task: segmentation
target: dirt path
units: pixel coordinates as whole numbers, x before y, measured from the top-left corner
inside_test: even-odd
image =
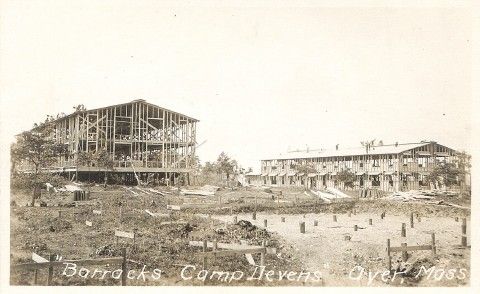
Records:
[[[454,246],[460,244],[461,221],[457,222],[451,218],[434,217],[434,218],[415,219],[414,228],[410,228],[409,217],[403,216],[388,215],[382,220],[379,215],[367,214],[353,214],[349,217],[345,214],[337,215],[337,223],[333,219],[333,214],[323,214],[285,215],[286,222],[282,224],[280,215],[258,213],[256,221],[252,219],[252,214],[239,215],[238,220],[243,219],[251,222],[257,226],[264,227],[264,220],[267,219],[267,230],[277,233],[295,248],[295,256],[298,256],[307,271],[321,271],[325,286],[385,286],[379,275],[369,281],[368,271],[375,272],[382,272],[386,270],[386,240],[390,237],[392,246],[400,246],[401,242],[409,245],[431,245],[431,233],[435,231],[437,251],[440,260],[444,258],[454,258],[458,253]],[[425,256],[429,256],[430,252],[422,251],[415,251],[409,260],[412,261]],[[407,237],[400,237],[402,222],[407,224]],[[359,265],[366,269],[360,279],[359,271],[353,271],[349,278],[352,269]],[[299,227],[299,222],[306,222],[306,233],[302,234]],[[218,216],[219,220],[232,221],[233,216]],[[467,263],[469,268],[469,253],[467,261],[463,255],[459,263]],[[354,232],[353,226],[358,224],[358,231]],[[318,220],[318,226],[314,227],[314,220]],[[345,236],[349,236],[351,240],[345,240]],[[368,224],[371,217],[373,224]],[[443,282],[436,286],[444,286]]]

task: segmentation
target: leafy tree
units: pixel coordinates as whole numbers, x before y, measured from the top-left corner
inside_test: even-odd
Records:
[[[311,164],[298,164],[296,165],[295,166],[295,170],[299,173],[304,173],[306,174],[311,173],[315,173],[317,172],[313,165]]]
[[[230,175],[234,174],[238,166],[237,162],[229,157],[225,152],[222,152],[218,157],[215,165],[218,173],[221,174],[225,174],[227,179],[228,181],[230,177]]]
[[[337,173],[337,180],[341,182],[346,186],[344,187],[349,187],[353,188],[356,177],[355,173],[354,173],[347,169],[343,169],[343,170]]]
[[[23,162],[28,164],[33,167],[32,180],[32,185],[34,189],[32,200],[32,206],[34,205],[36,196],[37,198],[42,184],[40,176],[43,170],[55,164],[59,156],[63,156],[68,153],[65,145],[56,142],[53,136],[54,126],[49,123],[42,123],[30,131],[26,131],[17,136],[16,141],[11,147],[11,158],[15,166]]]
[[[458,182],[458,178],[461,174],[461,172],[455,163],[451,162],[449,163],[443,162],[438,164],[434,167],[432,171],[426,178],[427,181],[433,183],[436,188],[437,183],[442,183],[446,188]]]
[[[109,170],[113,170],[114,164],[112,157],[106,149],[101,149],[93,154],[93,161],[98,168],[103,168],[104,170],[104,186],[106,187],[108,179],[108,172]]]

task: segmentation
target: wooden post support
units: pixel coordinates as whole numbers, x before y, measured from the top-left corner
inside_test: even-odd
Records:
[[[413,228],[414,228],[414,216],[413,211],[410,215],[410,227]]]
[[[466,236],[462,236],[461,239],[461,246],[463,247],[467,247],[467,238]]]
[[[432,245],[431,243],[432,250],[431,248],[432,256],[436,256],[436,252],[435,239],[435,233],[432,233],[431,235]]]
[[[406,250],[407,244],[408,243],[401,243],[401,247],[403,247],[402,250],[402,260],[405,261],[408,259],[408,254]]]
[[[300,227],[300,233],[305,233],[306,229],[305,231],[305,222],[301,222],[299,223]]]
[[[337,216],[335,215],[333,215],[333,222],[337,222]]]
[[[37,285],[38,281],[38,271],[36,268],[34,271],[34,285]]]
[[[285,223],[285,217],[281,217],[281,222],[284,223]]]
[[[356,225],[354,225],[354,231],[357,231],[358,230],[358,226]]]
[[[459,218],[457,217],[455,217],[455,222],[458,222]]]
[[[207,251],[207,241],[205,238],[203,241],[203,245],[202,250],[204,253]],[[206,269],[207,263],[207,259],[206,255],[204,255],[202,265],[204,270]]]
[[[262,244],[263,249],[260,255],[260,266],[264,266],[265,264],[265,260],[266,246],[265,242],[263,239]]]
[[[314,226],[318,226],[318,220],[314,220]]]
[[[373,220],[371,219],[369,219],[369,225],[373,225]]]
[[[254,211],[252,215],[252,219],[255,220],[256,220],[256,211]]]
[[[404,223],[402,223],[401,232],[401,237],[406,237],[406,224]]]
[[[264,226],[266,229],[267,225],[267,219],[264,219]]]
[[[466,247],[467,245],[467,237],[466,235],[467,231],[467,227],[466,218],[463,218],[462,220],[462,224],[461,228],[462,232],[461,241],[461,246]]]
[[[382,215],[381,213],[380,217],[382,220],[384,217],[384,213],[382,211]]]
[[[214,239],[213,242],[213,252],[216,252],[218,250],[218,246],[217,239]],[[216,257],[214,255],[214,261],[216,261]]]
[[[392,269],[391,261],[390,246],[390,239],[387,239],[387,266],[390,273]]]
[[[53,267],[51,264],[48,269],[48,273],[47,284],[48,286],[52,285],[53,273]],[[50,254],[49,259],[50,263],[51,262],[55,261],[55,256],[54,254]]]
[[[58,212],[58,218],[61,219],[62,217],[62,212],[60,209]]]
[[[122,248],[122,259],[123,257],[122,264],[122,269],[121,284],[122,286],[126,286],[127,276],[127,263],[126,252],[126,248]]]
[[[236,224],[237,224],[237,216],[234,216],[233,219],[233,223]]]

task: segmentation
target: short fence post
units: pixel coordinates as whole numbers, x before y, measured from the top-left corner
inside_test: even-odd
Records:
[[[369,219],[369,225],[373,225],[373,220],[371,219]]]
[[[38,277],[38,271],[36,268],[34,271],[34,285],[37,285]]]
[[[252,217],[253,220],[256,220],[256,212],[253,212]]]
[[[205,238],[203,241],[203,245],[202,249],[203,253],[206,253],[207,249],[207,241]],[[206,269],[207,263],[207,257],[205,254],[203,257],[203,269]]]
[[[459,218],[457,217],[455,217],[455,222],[458,222]]]
[[[266,229],[267,225],[267,219],[264,219],[264,226]]]
[[[213,252],[216,252],[218,249],[217,239],[214,239],[213,242]],[[214,253],[214,261],[216,260],[216,256]]]
[[[262,242],[262,250],[260,256],[260,266],[264,266],[265,265],[265,261],[266,245],[264,239]]]
[[[281,222],[284,223],[285,221],[285,217],[281,217]]]
[[[337,216],[335,215],[333,215],[333,222],[337,222]]]
[[[392,265],[391,264],[390,244],[390,239],[387,239],[387,264],[389,272],[391,272]]]
[[[318,226],[318,221],[316,220],[314,220],[314,226]]]
[[[408,254],[406,250],[407,244],[408,243],[402,243],[401,246],[403,247],[402,250],[402,257],[403,261],[406,261],[408,258]]]
[[[461,246],[466,247],[467,245],[467,238],[466,234],[467,232],[466,228],[467,224],[466,222],[466,218],[463,218],[462,221],[462,233],[461,242]]]
[[[354,225],[354,231],[357,231],[358,230],[358,226],[356,225]]]
[[[126,286],[127,276],[127,263],[126,252],[126,248],[122,248],[122,269],[121,284],[122,286]]]
[[[382,212],[380,216],[381,219],[385,218],[384,217],[384,213]]]
[[[414,216],[413,211],[410,215],[410,227],[413,228],[414,228]]]
[[[431,243],[432,249],[431,248],[432,256],[435,256],[436,254],[435,238],[435,233],[432,233],[431,235],[431,239],[432,245]]]
[[[305,222],[300,222],[300,233],[305,233]]]
[[[406,237],[406,224],[404,223],[402,223],[401,233],[401,237]]]
[[[58,212],[58,218],[61,219],[62,217],[62,212],[60,209]]]
[[[48,275],[47,284],[48,286],[52,285],[53,273],[53,265],[50,264],[48,270]],[[55,259],[55,255],[51,254],[50,253],[49,260],[50,263],[54,261]]]

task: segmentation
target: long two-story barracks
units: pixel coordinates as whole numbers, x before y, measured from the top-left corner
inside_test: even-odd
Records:
[[[387,191],[397,191],[423,188],[428,188],[429,184],[426,180],[426,176],[430,173],[435,165],[441,162],[449,162],[455,157],[456,151],[452,149],[434,142],[423,141],[419,143],[412,143],[372,146],[368,149],[362,146],[355,148],[341,148],[337,145],[334,150],[319,150],[288,152],[275,158],[261,160],[261,179],[264,185],[289,186],[302,186],[314,189],[319,189],[327,187],[333,187],[344,188],[343,183],[336,179],[337,173],[346,169],[354,173],[356,177],[353,189],[372,188]],[[315,168],[310,173],[300,172],[295,169],[300,166],[308,166]]]

